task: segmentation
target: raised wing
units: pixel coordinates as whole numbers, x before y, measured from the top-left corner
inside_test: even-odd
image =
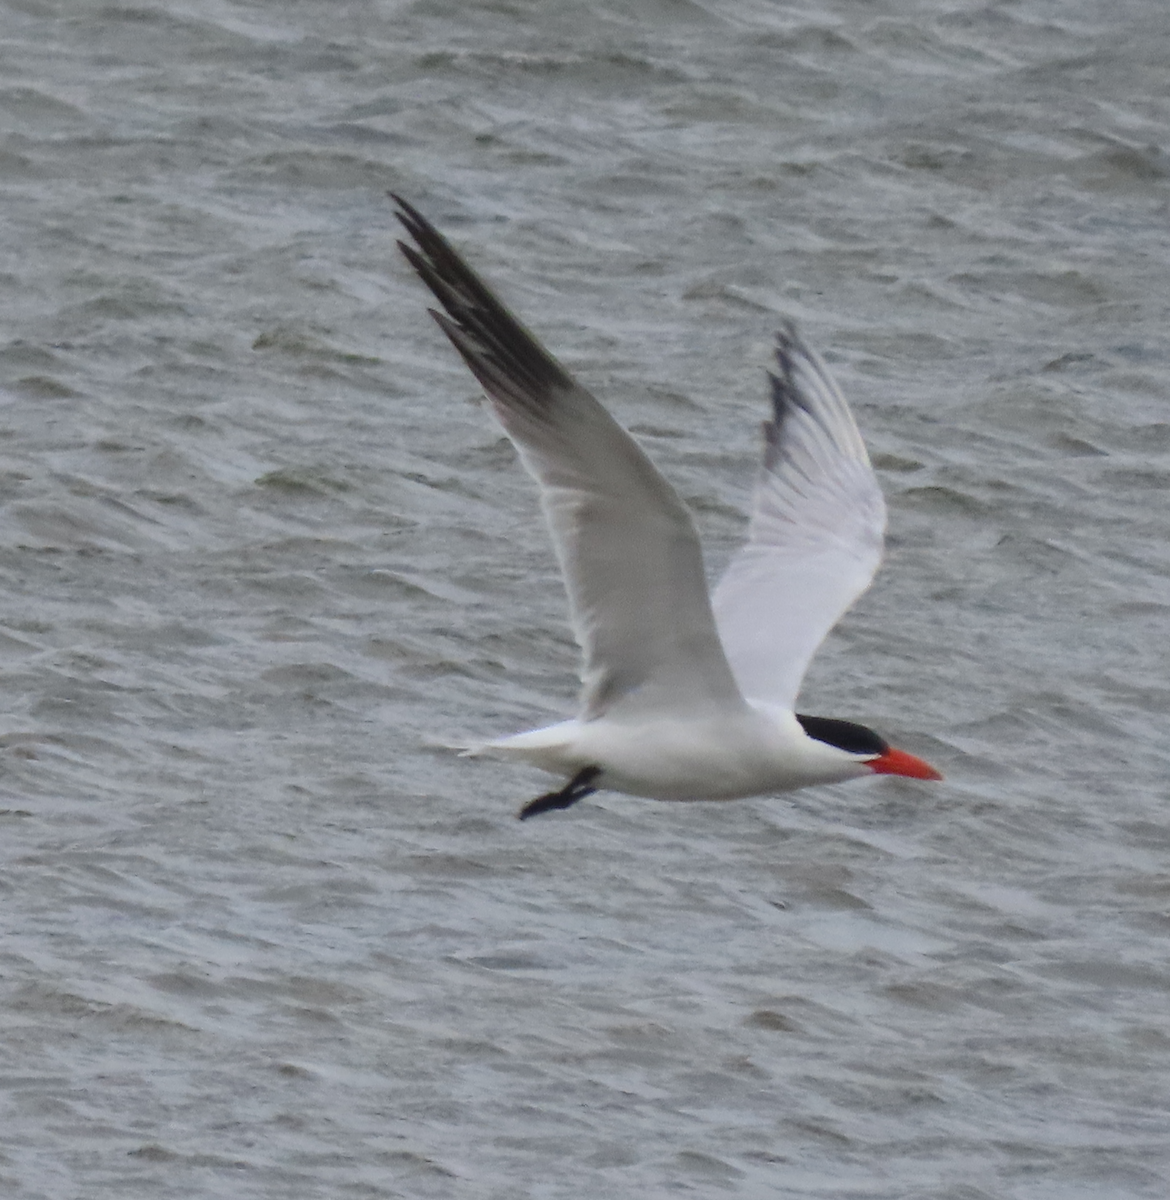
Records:
[[[446,311],[432,314],[487,393],[495,413],[541,490],[541,500],[568,591],[572,625],[583,652],[581,714],[587,720],[605,713],[681,712],[743,704],[714,625],[696,530],[679,497],[628,434],[585,389],[581,388],[499,301],[422,214],[396,196],[399,218],[415,244],[398,246]]]
[[[822,361],[788,322],[777,335],[777,372],[771,375],[773,418],[764,424],[765,451],[747,543],[735,556],[715,591],[713,602],[720,636],[742,694],[750,701],[791,711],[808,665],[826,634],[871,582],[881,558],[886,520],[885,503],[853,415]]]

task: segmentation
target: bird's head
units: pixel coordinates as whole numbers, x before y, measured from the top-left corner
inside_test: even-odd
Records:
[[[922,759],[909,753],[892,747],[874,731],[862,725],[842,720],[796,714],[799,722],[807,736],[851,754],[872,756],[864,759],[863,764],[870,772],[927,780],[942,780],[943,776],[940,772]]]

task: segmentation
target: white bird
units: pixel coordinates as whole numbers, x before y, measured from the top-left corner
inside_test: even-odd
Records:
[[[775,373],[770,373],[772,416],[764,425],[765,452],[747,541],[709,597],[696,528],[678,495],[630,436],[509,312],[425,217],[398,196],[392,196],[414,245],[397,244],[446,312],[429,310],[489,396],[492,409],[535,481],[567,588],[572,626],[582,651],[582,690],[577,718],[487,743],[474,751],[526,762],[569,779],[561,789],[533,800],[518,812],[520,819],[571,805],[599,788],[663,800],[727,800],[880,774],[935,780],[943,777],[925,761],[894,748],[864,725],[795,713],[799,685],[821,640],[871,582],[882,554],[886,515],[884,500],[853,415],[820,358],[787,322],[777,336]]]

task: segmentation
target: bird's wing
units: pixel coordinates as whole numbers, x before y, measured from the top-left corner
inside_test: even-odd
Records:
[[[807,667],[826,634],[871,582],[881,558],[886,520],[884,500],[852,413],[821,359],[788,323],[777,335],[777,372],[770,374],[773,416],[764,426],[764,456],[746,545],[734,557],[714,593],[713,603],[720,636],[742,694],[750,701],[791,711]]]
[[[541,499],[568,593],[572,626],[583,652],[581,717],[652,712],[672,713],[743,705],[714,623],[696,530],[679,497],[625,430],[582,388],[508,311],[429,222],[411,206],[397,197],[398,217],[415,244],[398,246],[446,311],[432,314],[487,393],[495,414],[540,487]]]

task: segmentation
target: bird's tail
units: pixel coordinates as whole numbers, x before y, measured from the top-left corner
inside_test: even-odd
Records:
[[[484,752],[490,744],[482,741],[472,742],[435,738],[425,740],[422,744],[428,749],[449,751],[463,757],[475,757]]]

